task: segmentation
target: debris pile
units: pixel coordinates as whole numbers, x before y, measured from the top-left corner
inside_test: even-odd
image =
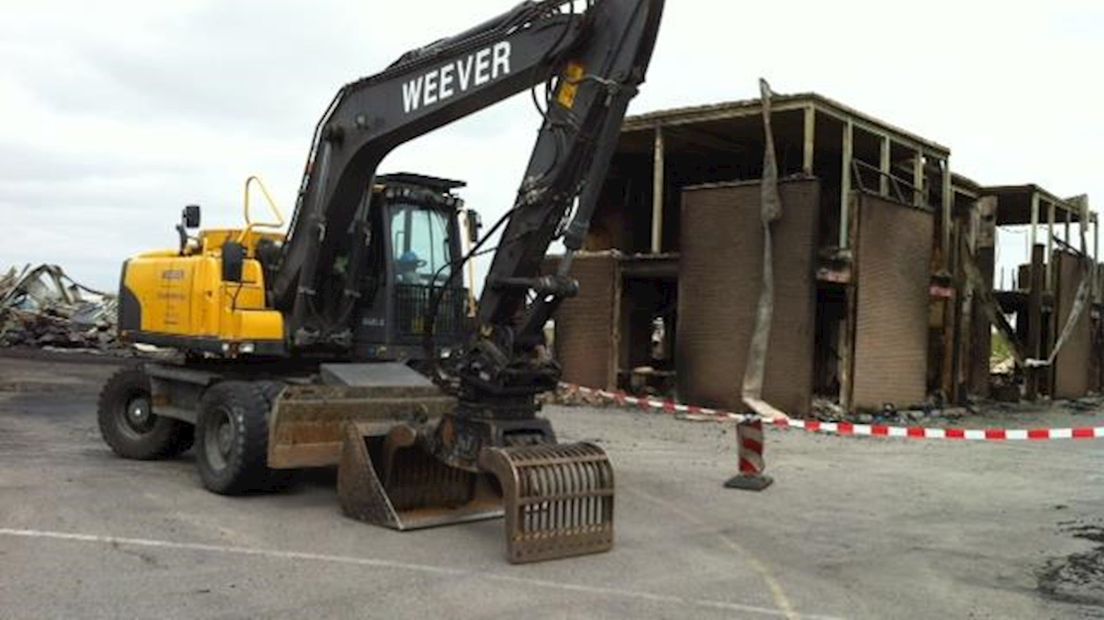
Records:
[[[546,392],[538,397],[543,404],[569,406],[605,407],[611,404],[609,400],[600,396],[597,392],[580,390],[573,386],[560,383],[554,391]]]
[[[20,270],[13,267],[5,274],[0,274],[0,347],[29,347],[49,349],[81,349],[105,352],[126,349],[116,340],[116,296],[91,289],[74,281],[59,266],[43,264],[33,268],[29,265]]]

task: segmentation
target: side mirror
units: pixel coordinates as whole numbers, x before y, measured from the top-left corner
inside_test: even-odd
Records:
[[[189,205],[184,208],[182,215],[182,225],[188,229],[195,229],[200,226],[201,216],[200,206],[196,205]]]
[[[465,211],[467,232],[469,242],[473,245],[478,242],[480,237],[479,233],[482,227],[482,220],[480,214],[474,210],[470,209]]]
[[[236,242],[228,241],[222,247],[222,280],[225,282],[233,282],[238,283],[242,281],[245,250],[242,244]]]
[[[197,205],[188,205],[182,210],[181,221],[175,228],[178,233],[179,239],[179,255],[184,256],[187,249],[189,239],[187,230],[198,228],[200,224],[200,207]]]

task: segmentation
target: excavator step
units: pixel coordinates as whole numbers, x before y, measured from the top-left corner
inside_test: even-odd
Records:
[[[614,477],[611,464],[604,451],[596,445],[586,442],[571,444],[540,444],[520,447],[486,448],[481,453],[480,466],[497,477],[502,489],[505,507],[507,548],[507,559],[512,563],[528,563],[607,551],[613,546]]]

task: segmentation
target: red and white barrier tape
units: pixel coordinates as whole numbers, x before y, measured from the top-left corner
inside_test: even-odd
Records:
[[[1104,438],[1104,427],[1061,428],[1007,429],[998,428],[978,429],[919,427],[906,427],[870,424],[857,424],[845,422],[823,422],[812,420],[795,420],[791,419],[773,423],[775,427],[786,427],[801,428],[807,431],[849,436],[894,437],[917,439],[937,439],[979,441],[1016,441],[1020,440],[1039,441],[1063,439],[1075,439],[1079,440]]]
[[[970,441],[1041,441],[1066,439],[1081,440],[1104,439],[1104,427],[1013,429],[973,429],[893,426],[877,424],[858,424],[846,422],[824,422],[813,420],[784,419],[764,421],[776,429],[795,428],[817,433],[833,434],[843,436],[862,436],[892,438],[935,439]],[[568,384],[561,384],[561,388],[569,392],[593,395],[623,407],[633,407],[646,411],[657,411],[673,415],[682,414],[682,418],[695,421],[742,422],[758,419],[753,416],[682,404],[669,401],[637,397],[618,392],[605,391]]]

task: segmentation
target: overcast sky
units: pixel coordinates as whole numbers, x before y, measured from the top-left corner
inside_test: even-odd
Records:
[[[238,225],[241,217],[241,183],[248,174],[261,174],[283,206],[290,210],[314,123],[340,84],[379,71],[405,51],[463,30],[512,6],[510,0],[432,1],[101,1],[0,0],[0,213],[3,217],[0,266],[44,261],[57,262],[90,285],[114,289],[121,261],[134,252],[175,245],[174,226],[184,203],[201,203],[206,225]],[[952,148],[952,168],[985,184],[1038,182],[1060,196],[1089,192],[1098,211],[1104,202],[1100,146],[1104,141],[1104,1],[1054,0],[1047,2],[900,2],[873,1],[731,2],[716,0],[669,0],[649,78],[631,112],[755,97],[759,76],[768,78],[777,92],[818,92]],[[464,198],[492,221],[512,202],[539,120],[527,97],[513,99],[397,150],[380,171],[412,170],[468,180]]]

